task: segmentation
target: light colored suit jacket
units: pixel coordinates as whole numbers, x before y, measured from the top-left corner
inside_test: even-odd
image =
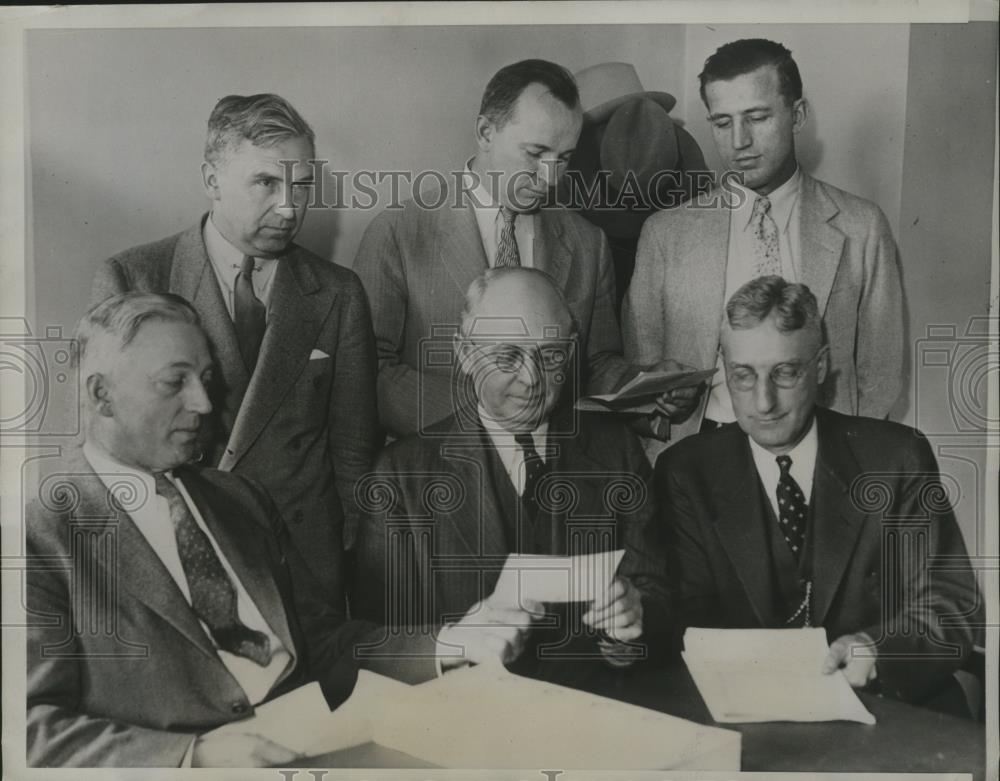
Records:
[[[413,200],[379,214],[365,232],[353,266],[364,284],[370,299],[379,360],[378,405],[381,424],[396,436],[416,432],[454,413],[455,380],[452,362],[452,337],[460,321],[466,292],[471,282],[489,268],[473,208],[460,196],[449,190],[423,196],[422,204],[444,203],[437,209],[424,208]],[[564,293],[578,325],[586,385],[591,393],[611,391],[626,372],[615,308],[614,270],[607,241],[602,232],[578,215],[560,207],[544,208],[536,214],[533,259],[535,267],[549,273]]]
[[[801,236],[801,280],[816,296],[830,345],[831,375],[823,388],[821,403],[844,413],[885,418],[900,394],[905,347],[903,300],[897,249],[884,215],[876,205],[802,173],[800,200]],[[644,224],[638,250],[635,272],[623,308],[623,332],[627,359],[644,365],[667,357],[705,369],[715,366],[724,306],[730,213],[721,191],[715,190],[711,208],[696,200],[654,215]],[[697,412],[682,424],[671,426],[672,443],[700,429],[707,392]]]
[[[26,528],[28,637],[27,652],[27,761],[32,766],[178,766],[195,735],[253,714],[253,705],[225,665],[173,578],[128,514],[110,496],[101,480],[79,452],[46,472],[36,500],[28,507]],[[176,470],[231,567],[264,618],[293,659],[268,694],[269,699],[317,678],[333,707],[352,691],[357,672],[352,655],[353,645],[379,633],[372,624],[350,621],[316,594],[315,583],[291,545],[274,504],[257,484],[218,470],[183,467]],[[414,682],[434,676],[431,662],[397,657],[378,671]]]
[[[260,481],[274,498],[304,559],[330,599],[341,599],[341,584],[335,583],[344,549],[352,546],[356,526],[355,481],[369,469],[378,441],[375,402],[375,362],[374,341],[365,293],[356,275],[295,245],[278,261],[268,311],[268,322],[256,368],[251,378],[240,355],[235,330],[206,251],[202,233],[203,219],[199,225],[167,239],[128,250],[102,263],[94,280],[92,299],[96,302],[124,291],[171,292],[186,298],[196,308],[212,345],[218,373],[212,394],[214,426],[208,428],[207,463]]]
[[[812,626],[823,626],[830,642],[845,634],[866,631],[878,644],[877,670],[883,693],[918,704],[941,689],[970,653],[978,627],[983,626],[983,603],[961,534],[946,496],[932,451],[920,433],[894,422],[842,415],[819,407],[816,412],[818,446],[812,493],[810,524],[812,599]],[[678,627],[781,628],[787,615],[778,610],[771,573],[768,529],[767,500],[745,435],[735,423],[688,438],[665,452],[656,464],[656,484],[662,496],[667,548],[675,584]]]

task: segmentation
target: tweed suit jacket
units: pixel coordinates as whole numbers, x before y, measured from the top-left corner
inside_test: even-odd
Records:
[[[375,357],[373,336],[365,294],[355,274],[293,244],[278,262],[268,309],[268,322],[256,368],[251,378],[240,355],[235,330],[206,250],[202,232],[205,217],[199,225],[161,241],[131,249],[102,263],[93,282],[93,302],[124,291],[169,292],[181,295],[196,307],[213,349],[218,374],[212,392],[214,411],[205,444],[208,464],[258,480],[268,489],[289,526],[294,541],[328,597],[340,600],[342,585],[335,582],[344,549],[353,546],[357,515],[353,489],[358,478],[369,470],[378,441],[375,401]]]
[[[865,631],[878,643],[877,671],[883,693],[917,703],[938,691],[969,654],[977,626],[983,623],[983,605],[960,532],[948,502],[931,448],[919,432],[899,424],[816,409],[818,447],[811,502],[812,625],[825,628],[830,643],[842,635]],[[656,465],[656,486],[661,495],[666,548],[670,553],[679,629],[686,626],[781,628],[786,617],[779,614],[770,576],[766,500],[746,436],[735,423],[687,439],[663,452]]]
[[[903,298],[897,250],[884,215],[876,205],[802,173],[800,196],[801,280],[816,297],[829,340],[831,373],[822,390],[821,403],[842,413],[886,418],[901,391],[904,350]],[[709,195],[711,206],[706,209],[702,198],[651,216],[642,229],[633,279],[624,304],[622,325],[627,359],[644,365],[668,357],[702,368],[715,366],[724,306],[730,215],[726,193],[716,189]],[[686,422],[671,426],[671,443],[699,430],[708,393],[704,393],[698,410]]]
[[[353,266],[365,285],[371,304],[379,360],[378,403],[381,424],[396,436],[413,433],[449,416],[464,400],[455,401],[457,378],[449,358],[469,284],[489,268],[475,215],[467,195],[445,188],[378,214],[365,232]],[[607,240],[601,231],[580,216],[559,206],[536,212],[533,265],[551,275],[564,294],[579,328],[582,367],[586,387],[593,393],[613,391],[626,372],[615,305],[614,269]],[[443,204],[433,209],[421,205]]]
[[[104,484],[79,451],[47,472],[27,513],[27,608],[29,616],[27,655],[27,760],[31,766],[178,766],[194,737],[219,725],[253,715],[253,705],[217,654],[215,646],[157,554],[121,504],[110,497]],[[357,671],[352,654],[354,645],[380,633],[374,625],[350,620],[320,597],[267,493],[257,484],[236,475],[212,469],[185,467],[175,469],[232,569],[266,621],[292,658],[266,698],[270,699],[314,679],[319,681],[332,708],[352,692]],[[434,676],[431,663],[397,658],[373,668],[379,672],[413,682]]]

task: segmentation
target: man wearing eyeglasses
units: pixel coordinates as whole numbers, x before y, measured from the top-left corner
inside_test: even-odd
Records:
[[[816,299],[807,286],[766,275],[744,285],[729,299],[722,335],[722,360],[737,422],[688,438],[663,454],[656,464],[656,484],[663,501],[679,625],[730,628],[824,627],[830,646],[823,672],[842,670],[853,687],[871,687],[903,700],[953,709],[956,690],[951,676],[970,652],[981,603],[966,551],[931,449],[919,432],[892,422],[840,414],[816,405],[818,390],[831,369]]]
[[[458,412],[423,433],[395,441],[376,462],[375,472],[361,483],[359,501],[369,512],[360,532],[356,613],[388,625],[389,633],[409,632],[418,637],[421,627],[446,624],[438,636],[438,658],[443,670],[496,658],[525,673],[568,683],[608,664],[625,666],[656,651],[658,634],[665,626],[665,575],[649,527],[655,510],[648,484],[652,472],[636,437],[611,416],[576,415],[572,408],[576,375],[577,329],[566,300],[551,278],[539,269],[491,268],[471,284],[455,344],[456,370],[469,379],[471,398],[455,400]],[[573,607],[508,603],[494,589],[508,554],[570,555],[619,550],[626,552],[611,585],[593,600]],[[510,643],[511,607],[535,621],[527,644]]]

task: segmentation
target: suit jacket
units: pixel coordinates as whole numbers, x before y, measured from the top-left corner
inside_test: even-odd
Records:
[[[817,407],[818,450],[812,490],[812,625],[825,627],[830,642],[845,634],[866,631],[878,644],[877,670],[883,692],[917,703],[938,690],[971,650],[974,628],[982,623],[982,604],[960,532],[948,503],[931,448],[919,432],[896,423],[843,415]],[[778,615],[769,575],[769,548],[764,494],[745,433],[734,423],[717,430],[692,437],[665,451],[656,464],[656,485],[662,496],[665,542],[671,554],[679,626],[780,628],[786,616]]]
[[[78,453],[42,480],[39,495],[27,511],[27,608],[29,616],[27,659],[27,760],[32,766],[178,766],[194,736],[253,713],[253,706],[217,654],[215,647],[170,574],[128,514],[115,501],[82,455]],[[317,678],[332,708],[351,692],[357,674],[352,652],[355,643],[379,634],[372,624],[350,621],[316,594],[315,583],[286,539],[288,534],[274,505],[260,486],[238,476],[216,470],[185,467],[175,470],[244,588],[293,659],[269,693],[269,699]],[[397,659],[374,664],[379,672],[415,682],[433,676],[433,666],[419,660]]]
[[[483,428],[467,428],[454,415],[432,427],[428,434],[406,437],[393,443],[380,455],[373,473],[363,483],[368,509],[358,542],[358,615],[387,625],[391,631],[431,626],[460,619],[476,602],[492,594],[505,560],[512,549],[505,530],[504,513],[517,513],[519,503],[510,485],[511,503],[506,501],[498,483],[491,478],[499,456]],[[549,475],[551,510],[551,555],[564,555],[589,545],[594,549],[626,549],[619,571],[644,593],[644,641],[651,656],[664,646],[668,605],[663,553],[655,546],[650,527],[654,512],[653,494],[647,489],[652,472],[635,436],[618,423],[602,416],[578,415],[575,429],[550,427],[549,444],[559,447]]]
[[[801,242],[801,280],[816,296],[830,345],[831,375],[823,389],[822,404],[844,413],[886,418],[901,391],[903,352],[903,300],[897,250],[884,215],[876,205],[802,173],[800,196]],[[730,215],[725,193],[715,189],[709,209],[701,198],[649,217],[642,230],[633,278],[623,309],[623,328],[626,356],[630,361],[646,364],[668,357],[702,368],[715,366],[724,306]],[[705,393],[698,411],[683,423],[671,427],[671,442],[699,430],[707,398]]]
[[[365,232],[353,266],[365,285],[371,304],[379,360],[378,407],[382,425],[397,436],[421,430],[455,412],[451,339],[460,321],[470,283],[489,268],[473,208],[462,194],[446,190],[423,196],[421,204],[445,204],[433,210],[411,201],[377,215]],[[613,390],[625,372],[615,299],[614,270],[606,238],[600,230],[575,213],[556,206],[536,212],[533,265],[551,275],[564,293],[578,325],[586,386],[596,393]]]
[[[207,443],[210,464],[259,480],[272,494],[302,555],[330,598],[341,599],[341,585],[335,582],[344,548],[352,546],[356,526],[355,481],[369,469],[378,440],[375,401],[375,363],[374,340],[364,291],[356,275],[293,244],[277,265],[268,311],[268,322],[256,369],[251,378],[240,356],[234,327],[206,251],[202,231],[203,219],[200,225],[158,242],[134,248],[101,263],[92,287],[94,303],[122,291],[176,292],[194,305],[213,348],[218,375],[213,397],[215,426]]]

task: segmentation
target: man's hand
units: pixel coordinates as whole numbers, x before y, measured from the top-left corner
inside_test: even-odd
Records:
[[[704,382],[697,385],[667,391],[656,398],[656,403],[660,412],[672,422],[676,423],[683,422],[692,414],[697,406],[699,398],[705,387]],[[693,371],[694,367],[669,359],[664,359],[644,370],[651,372],[668,372]]]
[[[532,602],[519,608],[495,603],[489,598],[475,604],[458,623],[442,628],[438,636],[436,653],[444,671],[465,664],[479,664],[494,661],[506,664],[515,660],[521,653],[534,616],[542,613],[542,607]]]
[[[589,626],[608,635],[611,640],[622,642],[629,642],[639,638],[643,631],[643,610],[640,591],[633,586],[627,578],[617,576],[608,588],[594,600],[589,609],[582,617],[584,622]]]
[[[199,736],[195,741],[191,757],[191,767],[265,767],[292,763],[301,758],[300,754],[260,736],[247,733],[214,735],[210,734]]]
[[[877,677],[876,666],[876,647],[874,641],[866,632],[841,636],[831,644],[822,669],[824,674],[830,674],[842,669],[845,676],[852,687],[861,688]]]

